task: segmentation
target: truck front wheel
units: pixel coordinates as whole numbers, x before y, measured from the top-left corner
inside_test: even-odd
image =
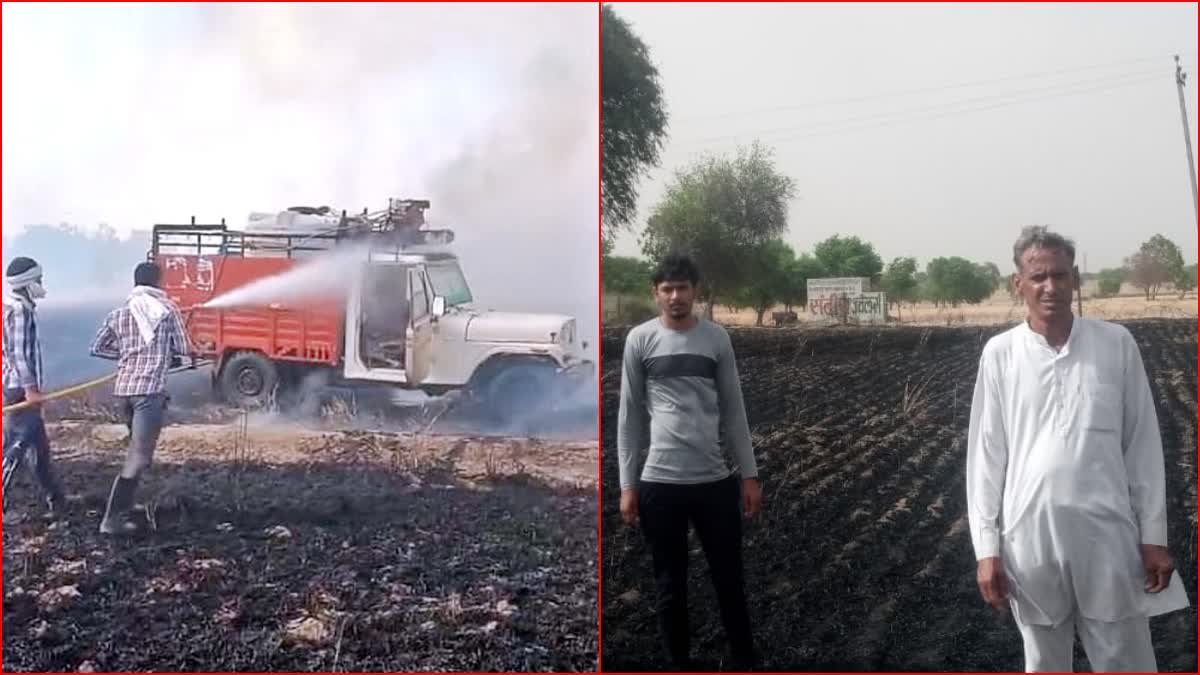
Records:
[[[220,391],[225,402],[233,406],[247,408],[260,408],[269,406],[279,381],[278,372],[274,364],[263,355],[253,352],[242,352],[231,357],[222,369],[220,377]]]
[[[488,380],[484,389],[483,403],[492,422],[501,426],[511,432],[526,433],[536,432],[538,428],[551,422],[547,418],[555,403],[557,375],[554,365],[548,362],[519,362],[505,365]]]

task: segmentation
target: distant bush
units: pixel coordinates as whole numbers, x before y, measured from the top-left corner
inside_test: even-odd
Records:
[[[1098,289],[1098,297],[1113,297],[1119,294],[1123,280],[1124,274],[1123,270],[1119,269],[1106,269],[1101,271],[1097,277]]]
[[[628,325],[641,323],[657,316],[659,311],[656,305],[648,299],[640,297],[622,297],[618,298],[610,296],[606,299],[605,306],[604,323],[611,325]]]

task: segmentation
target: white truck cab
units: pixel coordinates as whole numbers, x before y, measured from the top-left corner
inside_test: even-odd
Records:
[[[492,369],[503,370],[519,364],[558,372],[587,370],[595,365],[584,356],[587,345],[577,333],[575,318],[566,315],[503,312],[478,309],[456,254],[446,251],[374,253],[360,269],[346,303],[344,358],[345,379],[387,382],[430,391],[466,387]]]

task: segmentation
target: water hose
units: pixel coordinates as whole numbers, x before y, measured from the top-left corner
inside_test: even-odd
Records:
[[[64,398],[92,389],[114,379],[118,375],[115,371],[108,375],[62,389],[49,394],[43,397],[43,402]],[[35,405],[29,401],[25,401],[8,406],[3,407],[2,413],[6,415],[24,410]],[[168,370],[169,375],[187,370],[191,370],[201,365],[207,365],[210,361],[205,360]]]

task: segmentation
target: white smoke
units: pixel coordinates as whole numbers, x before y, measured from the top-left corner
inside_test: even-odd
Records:
[[[364,246],[353,246],[340,249],[298,262],[288,272],[263,278],[218,296],[206,302],[201,306],[211,308],[226,308],[250,306],[269,306],[277,303],[282,305],[309,300],[315,297],[330,298],[344,298],[357,278],[356,271],[367,260],[368,248]]]
[[[91,7],[85,22],[66,12],[4,6],[5,98],[4,223],[71,221],[86,225],[107,221],[123,233],[158,222],[214,221],[223,217],[236,228],[251,211],[275,211],[297,205],[328,205],[345,209],[378,208],[390,197],[431,198],[430,221],[456,229],[464,270],[482,307],[572,313],[592,342],[597,304],[598,69],[597,8],[587,4],[229,4]],[[90,44],[89,70],[77,72],[65,55]],[[97,44],[91,33],[100,22],[113,37]],[[78,115],[80,101],[104,101]]]

